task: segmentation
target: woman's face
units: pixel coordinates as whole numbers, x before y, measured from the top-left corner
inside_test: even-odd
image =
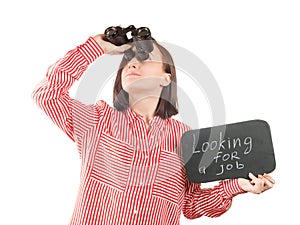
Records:
[[[163,87],[167,85],[171,82],[170,75],[164,71],[163,66],[162,56],[159,50],[155,44],[154,46],[154,50],[149,54],[149,58],[145,61],[139,62],[135,57],[129,61],[127,65],[123,68],[121,76],[122,76],[122,86],[125,91],[130,94],[132,93],[136,93],[140,94],[145,93],[159,95]]]

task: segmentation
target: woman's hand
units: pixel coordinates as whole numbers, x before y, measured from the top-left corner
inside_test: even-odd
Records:
[[[249,173],[249,177],[251,180],[240,178],[239,177],[238,182],[240,186],[244,191],[249,192],[256,194],[259,194],[273,187],[275,183],[275,181],[270,175],[266,174],[262,175],[258,175],[258,177],[255,176],[251,173]]]
[[[105,35],[103,34],[99,34],[93,37],[100,45],[103,49],[105,54],[117,55],[118,54],[123,54],[124,52],[125,51],[131,47],[129,44],[125,44],[120,46],[117,46],[113,44],[108,41],[104,40]]]

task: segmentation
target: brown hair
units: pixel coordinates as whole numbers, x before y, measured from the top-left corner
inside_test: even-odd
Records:
[[[171,55],[168,50],[161,45],[153,39],[153,43],[157,46],[162,56],[163,66],[164,71],[171,74],[171,80],[170,84],[166,86],[162,89],[159,101],[156,109],[154,115],[165,119],[169,118],[174,115],[178,114],[177,84],[176,71],[174,63]],[[128,60],[123,57],[118,70],[114,85],[113,92],[113,104],[115,108],[119,111],[126,110],[129,106],[129,96],[127,92],[122,88],[121,75],[123,68],[128,64]]]

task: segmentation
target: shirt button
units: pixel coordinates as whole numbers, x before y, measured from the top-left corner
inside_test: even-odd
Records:
[[[136,209],[134,209],[134,214],[137,214],[138,210]]]

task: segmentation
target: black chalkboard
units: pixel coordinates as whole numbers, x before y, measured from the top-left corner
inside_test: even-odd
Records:
[[[196,183],[200,183],[235,178],[248,178],[249,171],[255,175],[272,172],[275,168],[275,159],[271,135],[270,128],[267,122],[262,120],[251,120],[248,121],[206,128],[187,131],[182,135],[181,144],[187,176],[190,181]]]

